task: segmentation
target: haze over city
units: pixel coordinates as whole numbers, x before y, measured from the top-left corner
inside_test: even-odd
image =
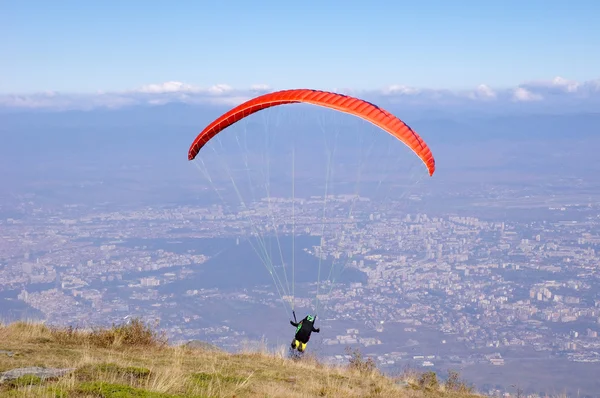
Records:
[[[557,2],[377,2],[227,3],[61,2],[26,1],[0,4],[0,54],[0,108],[0,320],[34,319],[61,326],[104,327],[136,317],[160,327],[173,343],[202,340],[234,353],[256,341],[287,348],[295,334],[288,321],[315,312],[320,333],[313,333],[307,349],[329,364],[347,362],[346,347],[358,348],[389,375],[410,367],[440,372],[455,368],[484,395],[503,396],[558,394],[598,397],[600,389],[600,259],[600,156],[600,60],[599,5],[594,1]],[[356,116],[309,104],[288,104],[261,110],[220,131],[190,162],[187,151],[199,132],[229,109],[262,94],[297,88],[331,91],[365,100],[397,116],[424,141],[435,159],[435,172],[430,177],[425,163],[392,133]]]

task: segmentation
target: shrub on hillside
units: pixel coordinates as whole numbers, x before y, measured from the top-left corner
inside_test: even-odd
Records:
[[[350,357],[348,367],[351,369],[357,370],[361,373],[371,373],[377,371],[376,362],[371,358],[364,358],[360,350],[356,349],[352,350],[350,347],[346,347],[346,352]]]
[[[83,331],[76,327],[69,327],[65,329],[55,328],[51,330],[51,334],[54,340],[60,343],[67,344],[89,344],[94,346],[103,348],[123,346],[136,347],[160,347],[165,346],[168,342],[164,332],[159,333],[140,319],[134,319],[129,322],[124,324],[118,325],[113,324],[110,328],[100,328],[89,331]]]

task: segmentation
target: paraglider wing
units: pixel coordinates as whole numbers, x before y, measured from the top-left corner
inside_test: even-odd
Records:
[[[381,128],[397,138],[409,147],[423,162],[427,168],[431,177],[435,170],[435,161],[430,149],[420,136],[407,125],[392,114],[369,102],[349,96],[335,93],[308,89],[292,89],[265,94],[252,99],[230,110],[209,124],[195,139],[188,152],[188,159],[193,160],[204,145],[222,130],[248,116],[261,110],[275,106],[294,103],[306,103],[333,109],[359,117]]]

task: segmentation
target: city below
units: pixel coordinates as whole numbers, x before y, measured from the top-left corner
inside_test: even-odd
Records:
[[[407,366],[440,370],[459,369],[483,392],[492,394],[510,390],[509,383],[527,385],[535,391],[549,391],[545,383],[555,379],[568,389],[581,388],[600,370],[600,299],[596,293],[600,279],[597,248],[600,243],[600,205],[581,198],[546,200],[508,190],[472,199],[472,203],[449,214],[413,211],[424,198],[414,194],[403,201],[377,201],[355,195],[297,198],[265,198],[235,212],[216,204],[201,206],[160,206],[110,211],[99,205],[38,205],[34,196],[14,198],[14,216],[0,219],[0,287],[6,306],[2,317],[44,319],[49,324],[88,327],[118,323],[135,316],[159,326],[174,343],[200,339],[232,351],[257,342],[288,345],[293,331],[288,323],[292,304],[299,316],[317,308],[321,333],[313,335],[309,347],[329,362],[341,363],[347,360],[346,347],[355,347],[373,358],[381,369],[394,373]],[[480,216],[499,203],[518,212],[494,219]],[[579,366],[581,376],[570,383],[556,374],[567,366]],[[532,383],[522,374],[533,366],[550,374]],[[323,212],[325,198],[329,212]]]

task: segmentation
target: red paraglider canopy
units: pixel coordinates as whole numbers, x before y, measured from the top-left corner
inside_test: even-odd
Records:
[[[431,177],[435,170],[435,161],[430,149],[420,136],[407,125],[395,116],[381,108],[369,102],[349,96],[335,93],[308,89],[292,89],[265,94],[252,99],[234,108],[222,115],[211,123],[196,137],[189,150],[188,159],[193,160],[204,145],[221,131],[244,118],[261,110],[280,105],[295,103],[306,103],[333,109],[359,117],[381,128],[397,138],[409,147],[423,162],[427,168]]]

